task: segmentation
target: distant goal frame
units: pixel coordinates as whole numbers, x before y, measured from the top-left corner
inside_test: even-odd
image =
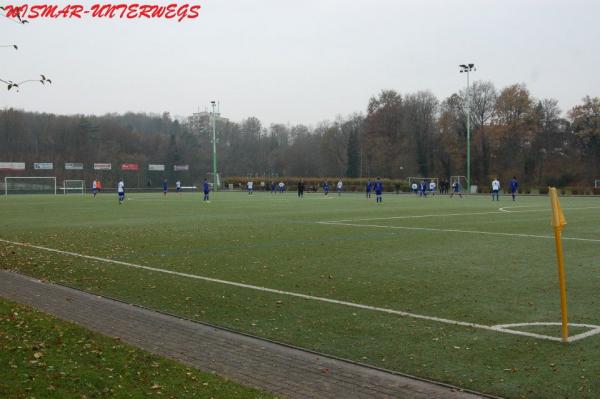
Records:
[[[453,190],[453,184],[458,181],[460,184],[460,192],[464,194],[471,194],[471,188],[466,186],[468,186],[468,180],[466,176],[460,175],[455,175],[450,177],[450,189]]]
[[[79,194],[84,195],[85,193],[85,180],[81,179],[66,179],[64,180],[63,181],[63,185],[62,190],[64,195],[68,195],[69,191],[73,191],[76,193],[74,194]],[[79,182],[81,183],[81,187],[77,187],[69,188],[67,186],[68,182]],[[81,190],[80,194],[79,190]]]
[[[6,197],[9,195],[9,191],[8,186],[9,179],[22,180],[32,179],[30,180],[38,179],[36,180],[44,179],[48,179],[53,181],[53,187],[54,185],[53,191],[55,196],[57,194],[57,190],[56,177],[54,176],[5,176],[4,181],[4,193]]]

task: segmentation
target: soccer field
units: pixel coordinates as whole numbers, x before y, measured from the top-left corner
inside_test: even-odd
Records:
[[[600,396],[600,305],[599,293],[600,198],[560,198],[568,224],[563,232],[572,341],[567,345],[560,343],[560,309],[557,273],[548,197],[519,197],[515,203],[506,195],[498,203],[485,196],[419,198],[413,195],[385,195],[383,206],[358,194],[331,195],[307,194],[300,200],[293,192],[284,195],[232,193],[212,193],[210,203],[202,203],[202,194],[128,194],[128,200],[118,206],[116,194],[92,196],[11,196],[0,198],[0,267],[168,312],[360,362],[512,398],[566,397],[595,398]]]

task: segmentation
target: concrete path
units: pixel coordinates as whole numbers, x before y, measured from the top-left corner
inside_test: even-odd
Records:
[[[38,280],[0,269],[0,296],[27,305],[108,336],[117,337],[128,343],[153,353],[174,359],[204,371],[213,372],[245,385],[255,387],[285,398],[408,398],[414,399],[453,398],[482,398],[482,396],[452,388],[355,364],[209,326],[61,286],[42,282]]]

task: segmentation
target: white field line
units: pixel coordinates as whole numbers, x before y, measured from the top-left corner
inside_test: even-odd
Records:
[[[507,209],[520,208],[532,208],[537,205],[514,205],[512,206],[506,206],[502,208],[498,208],[499,211],[502,212],[513,212],[515,211],[510,211]],[[550,207],[546,210],[550,211]]]
[[[588,324],[569,323],[569,326],[576,327],[588,328],[591,330],[569,337],[568,341],[573,342],[595,335],[600,333],[600,326]],[[516,331],[511,329],[515,327],[538,326],[561,326],[561,323],[557,322],[534,322],[530,323],[524,323],[506,324],[493,326],[495,327],[509,331]]]
[[[510,207],[504,207],[500,208],[496,211],[492,211],[465,213],[434,214],[397,216],[371,218],[349,219],[318,222],[321,223],[336,223],[351,222],[366,221],[379,220],[402,219],[411,219],[435,217],[471,216],[478,215],[500,214],[505,213],[514,213],[537,212],[550,212],[550,208],[529,210],[508,210],[513,208],[532,207],[534,206],[514,206]],[[595,206],[593,207],[565,208],[562,210],[573,210],[596,209],[600,209],[600,206]]]
[[[64,255],[87,259],[100,262],[110,263],[123,266],[194,279],[248,289],[316,301],[383,313],[424,320],[497,332],[529,337],[540,339],[561,342],[560,338],[539,334],[515,330],[510,330],[506,329],[501,326],[491,326],[436,317],[423,315],[397,310],[327,298],[269,288],[213,278],[146,266],[104,258],[55,249],[26,243],[0,239],[0,241],[7,244],[36,249]],[[600,333],[600,326],[588,325],[595,330],[591,330],[587,336],[591,336]]]
[[[537,212],[550,212],[549,208],[544,209],[522,210],[511,210],[509,209],[516,208],[518,207],[516,206],[514,207],[507,207],[499,208],[499,211],[506,213],[516,213]],[[561,208],[564,210],[583,210],[596,209],[600,209],[600,207],[598,206],[591,206],[589,207],[565,208]],[[521,206],[523,207],[528,207],[530,206]]]
[[[521,237],[530,238],[554,239],[554,236],[546,235],[536,235],[517,233],[510,233],[494,232],[470,230],[448,229],[435,228],[417,227],[395,226],[368,224],[342,223],[334,222],[316,222],[317,224],[330,225],[374,228],[393,229],[418,231],[439,232],[461,233],[468,234],[493,235],[496,236]],[[562,240],[582,241],[589,242],[600,242],[600,239],[594,239],[570,237],[564,237],[563,235]]]
[[[350,219],[330,221],[320,222],[318,223],[337,223],[350,222],[367,221],[378,220],[401,219],[413,219],[417,218],[440,217],[465,216],[478,215],[499,214],[499,211],[487,211],[485,212],[461,213],[439,214],[412,215],[401,216],[383,217],[372,218]]]

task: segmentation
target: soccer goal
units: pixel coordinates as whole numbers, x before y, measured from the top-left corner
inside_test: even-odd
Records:
[[[408,177],[408,186],[411,191],[412,191],[412,183],[417,184],[417,187],[419,187],[421,182],[425,182],[427,191],[430,191],[430,183],[434,181],[436,190],[440,189],[439,188],[439,179],[436,177]]]
[[[460,186],[460,191],[463,192],[468,192],[469,188],[467,186],[467,180],[465,176],[451,176],[450,181],[450,190],[453,190],[454,183],[457,182]]]
[[[5,195],[14,194],[57,194],[56,177],[5,177],[5,182],[4,186],[5,190]]]
[[[594,182],[594,188],[600,188],[600,179],[596,179]]]
[[[216,187],[214,187],[214,181],[215,183],[214,174],[211,172],[207,172],[206,175],[211,188],[211,190],[218,190],[221,188],[221,184],[220,175],[218,172],[216,175]]]
[[[64,194],[84,194],[85,192],[85,181],[83,180],[64,180],[62,189]]]

